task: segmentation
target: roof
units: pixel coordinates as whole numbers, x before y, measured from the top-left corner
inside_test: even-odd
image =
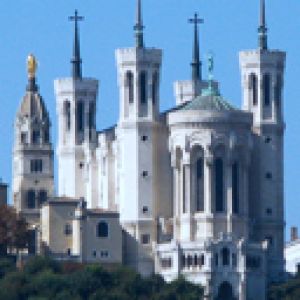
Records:
[[[218,111],[236,111],[240,110],[238,109],[233,106],[222,97],[217,89],[213,88],[211,84],[207,89],[203,90],[201,94],[189,102],[186,103],[179,108],[179,110],[197,110]]]
[[[20,107],[19,114],[19,115],[26,116],[30,117],[30,118],[35,116],[42,120],[46,119],[49,120],[49,118],[47,110],[44,102],[42,98],[37,92],[34,92],[28,91],[24,97]]]

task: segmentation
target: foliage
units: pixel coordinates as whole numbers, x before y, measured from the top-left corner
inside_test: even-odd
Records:
[[[25,220],[21,216],[17,214],[16,210],[12,207],[7,205],[0,205],[0,243],[2,252],[6,252],[6,248],[14,249],[18,250],[26,248],[28,244],[29,239],[29,235],[28,226]]]
[[[40,257],[35,257],[30,260],[22,270],[17,271],[10,267],[7,261],[0,262],[0,273],[3,268],[3,277],[0,281],[0,299],[13,300],[45,300],[49,299],[54,300],[62,300],[66,299],[79,300],[182,300],[202,300],[202,288],[187,282],[182,277],[172,283],[168,284],[159,275],[154,275],[148,278],[144,278],[130,269],[120,266],[111,271],[97,264],[87,265],[72,263],[59,263],[48,258]]]
[[[299,300],[300,298],[300,280],[299,276],[297,276],[293,278],[284,283],[275,285],[270,288],[268,298],[270,300]]]

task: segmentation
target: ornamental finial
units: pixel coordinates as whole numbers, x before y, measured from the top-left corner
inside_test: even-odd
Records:
[[[33,54],[29,54],[27,58],[27,66],[28,78],[30,79],[35,78],[37,67],[37,62],[35,56]]]

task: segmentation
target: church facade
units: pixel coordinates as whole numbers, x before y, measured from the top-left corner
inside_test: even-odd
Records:
[[[160,71],[163,50],[145,47],[141,2],[137,0],[136,43],[135,47],[116,50],[119,93],[119,118],[117,124],[100,132],[96,130],[96,115],[98,80],[82,76],[78,25],[79,15],[75,14],[75,35],[71,77],[56,79],[54,83],[58,126],[57,158],[58,162],[58,192],[54,194],[53,151],[49,132],[51,122],[35,81],[35,71],[29,72],[29,84],[15,122],[15,130],[13,194],[16,208],[25,215],[37,232],[36,239],[46,245],[51,254],[51,239],[60,253],[66,251],[72,256],[72,252],[86,261],[95,261],[101,242],[83,237],[94,236],[103,222],[112,227],[111,240],[105,247],[109,249],[122,248],[112,256],[146,276],[156,272],[170,282],[182,274],[190,281],[204,285],[207,299],[265,299],[267,283],[281,279],[284,275],[284,255],[283,141],[285,125],[283,117],[283,92],[285,53],[268,47],[265,14],[265,2],[261,1],[258,49],[240,52],[241,83],[243,94],[243,105],[241,109],[233,106],[221,94],[216,81],[212,78],[213,58],[209,58],[210,78],[202,79],[198,34],[198,16],[193,19],[195,34],[192,67],[192,80],[175,82],[176,107],[168,111],[160,113]],[[57,226],[69,228],[73,238],[66,239],[63,247],[58,243]],[[50,210],[56,217],[57,208],[62,212],[59,221],[50,218]],[[34,69],[34,58],[30,56],[28,70]],[[56,227],[50,239],[49,225]],[[88,229],[82,234],[80,222]]]

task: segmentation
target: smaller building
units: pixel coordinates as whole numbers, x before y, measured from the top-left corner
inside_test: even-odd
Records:
[[[2,182],[1,181],[0,179],[0,205],[6,205],[7,203],[7,193],[8,185]]]
[[[86,203],[83,199],[63,198],[51,198],[41,209],[41,228],[40,233],[41,247],[40,251],[45,254],[61,260],[73,260],[81,262],[91,263],[98,262],[110,264],[122,263],[122,230],[119,221],[119,213],[100,209],[86,209]]]
[[[289,273],[293,275],[300,273],[300,240],[298,234],[298,228],[296,227],[292,227],[291,230],[291,237],[290,241],[286,244],[285,249],[286,270]]]

